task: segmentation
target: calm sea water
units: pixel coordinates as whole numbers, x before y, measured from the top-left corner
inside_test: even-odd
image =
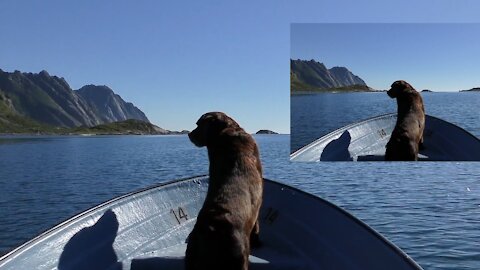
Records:
[[[291,96],[291,152],[296,150],[322,136],[334,130],[349,124],[375,116],[388,113],[395,113],[397,110],[396,100],[389,98],[385,92],[377,93],[327,93],[296,95]],[[453,123],[463,128],[480,138],[480,114],[478,110],[480,106],[480,93],[471,92],[453,93],[454,92],[446,93],[435,92],[433,93],[422,93],[426,112],[428,114]]]
[[[480,269],[480,164],[447,162],[401,163],[294,163],[288,161],[290,135],[263,135],[255,137],[260,147],[265,177],[285,183],[322,197],[342,207],[371,226],[405,251],[425,269]],[[117,196],[160,182],[207,173],[208,164],[206,150],[194,147],[185,136],[107,136],[103,137],[29,137],[0,138],[0,253],[4,253],[56,224],[81,211]]]

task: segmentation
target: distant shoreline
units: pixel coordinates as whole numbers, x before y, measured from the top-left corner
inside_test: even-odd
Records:
[[[461,90],[458,92],[480,92],[480,88],[478,87],[474,87],[476,88],[472,88],[468,90]]]
[[[114,133],[106,134],[108,133],[98,134],[91,134],[85,133],[87,134],[64,133],[0,133],[0,140],[3,137],[29,137],[54,136],[77,137],[89,137],[112,136],[187,136],[189,133],[180,133],[158,134],[148,134],[126,133]],[[291,134],[285,133],[250,133],[253,135],[289,135]]]
[[[317,90],[307,91],[301,90],[303,91],[291,91],[291,95],[302,95],[309,94],[328,93],[338,94],[345,93],[383,93],[386,91],[382,90]]]
[[[83,137],[104,136],[169,136],[184,135],[188,135],[185,133],[186,134],[181,133],[175,134],[176,133],[166,134],[150,134],[128,133],[114,133],[106,134],[108,133],[98,134],[86,134],[64,133],[1,133],[0,131],[0,140],[2,137],[6,137],[10,136],[14,137],[19,136],[27,136],[32,137],[39,136],[60,136],[79,137]]]
[[[340,90],[342,91],[334,90],[319,90],[305,91],[301,90],[303,91],[291,91],[290,95],[304,95],[313,94],[330,93],[334,94],[349,93],[384,93],[388,90],[373,90],[369,91],[361,90]],[[480,90],[465,90],[443,91],[433,91],[429,90],[431,91],[417,91],[423,94],[427,94],[446,93],[476,93],[480,92]]]

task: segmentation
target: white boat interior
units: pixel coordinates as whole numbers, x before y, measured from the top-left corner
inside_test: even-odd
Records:
[[[385,157],[385,147],[389,140],[396,123],[397,114],[388,114],[379,116],[346,126],[330,133],[320,138],[296,151],[289,156],[291,161],[311,162],[326,161],[384,161]],[[424,142],[419,154],[419,161],[480,161],[480,140],[470,133],[459,127],[451,123],[432,116],[426,115],[426,120],[424,132]]]
[[[112,270],[165,269],[184,269],[183,259],[186,247],[186,240],[196,220],[196,216],[203,203],[208,185],[208,176],[200,176],[159,185],[119,197],[84,212],[58,225],[0,258],[0,269],[36,269],[40,270],[55,269],[108,269]],[[386,269],[396,270],[421,269],[414,261],[397,247],[365,224],[337,206],[320,198],[291,187],[265,179],[264,198],[260,216],[260,234],[262,246],[252,250],[250,258],[250,269]]]

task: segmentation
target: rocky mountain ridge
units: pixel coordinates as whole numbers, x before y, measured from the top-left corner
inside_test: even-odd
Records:
[[[365,81],[344,67],[334,67],[329,69],[323,64],[312,59],[308,61],[300,59],[296,60],[290,59],[290,67],[291,91],[317,90],[326,89],[332,89],[353,86],[358,86],[359,88],[368,89],[368,87]]]
[[[111,89],[106,86],[101,86],[87,85],[78,90],[73,90],[63,77],[51,76],[45,69],[39,73],[24,73],[17,70],[11,73],[0,70],[0,91],[2,92],[3,100],[4,114],[11,114],[33,120],[39,123],[57,127],[95,126],[101,124],[132,119],[136,119],[149,122],[145,114],[131,103],[125,101]],[[8,113],[6,108],[8,103]]]

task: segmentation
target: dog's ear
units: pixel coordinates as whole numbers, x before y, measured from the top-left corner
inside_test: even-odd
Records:
[[[222,129],[222,130],[227,128],[238,129],[240,128],[239,124],[234,120],[225,114],[224,113],[220,113],[219,112],[218,117],[219,124]]]
[[[231,126],[232,124],[231,118],[222,113],[214,113],[207,118],[205,122],[207,134],[207,140],[212,141],[217,140],[222,131]]]
[[[404,93],[408,93],[408,94],[416,92],[416,91],[409,83],[405,81],[401,81],[401,92]]]
[[[224,113],[220,112],[212,112],[207,114],[206,114],[202,121],[204,123],[208,126],[209,131],[212,136],[216,136],[216,135],[220,134],[220,132],[227,128],[231,128],[235,129],[239,128],[239,127],[238,123]]]
[[[402,80],[397,80],[399,81],[395,81],[392,85],[392,88],[404,89],[405,88],[409,86],[409,85],[406,81]]]

